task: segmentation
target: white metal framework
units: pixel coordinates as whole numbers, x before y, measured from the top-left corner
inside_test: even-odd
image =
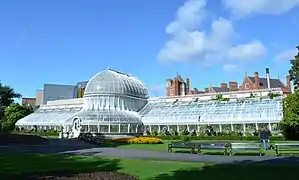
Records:
[[[225,94],[230,100],[227,102],[211,100],[212,96],[208,94],[201,95],[167,98],[154,99],[148,101],[148,91],[142,82],[134,77],[109,69],[93,76],[87,85],[84,96],[84,100],[79,102],[71,101],[63,105],[55,104],[43,106],[35,112],[19,120],[16,125],[22,128],[35,128],[50,129],[60,127],[64,133],[71,133],[71,136],[76,137],[82,132],[109,133],[119,133],[123,134],[132,133],[143,133],[145,128],[150,131],[160,131],[164,129],[179,131],[183,128],[200,131],[205,125],[211,125],[215,131],[233,130],[244,131],[251,131],[256,130],[260,127],[267,127],[271,130],[277,129],[277,125],[282,118],[282,96],[272,99],[264,99],[268,93],[274,91],[282,95],[282,90],[274,89],[252,91],[255,96],[260,96],[260,98],[247,98],[252,92],[232,92]],[[234,96],[240,95],[241,100]]]
[[[149,127],[152,126],[158,126],[158,130],[160,126],[173,126],[190,125],[194,126],[211,125],[217,125],[217,129],[221,130],[223,125],[231,125],[230,130],[234,130],[234,126],[242,125],[240,126],[244,126],[240,129],[246,131],[246,125],[256,127],[253,129],[257,129],[259,124],[266,124],[271,130],[273,124],[276,125],[282,118],[282,97],[272,99],[249,99],[241,101],[236,100],[227,102],[209,101],[204,102],[190,101],[159,102],[148,103],[139,113],[141,114],[143,124]]]
[[[71,125],[72,123],[72,119],[75,115],[79,113],[82,108],[83,107],[77,106],[70,106],[66,105],[64,106],[46,106],[42,107],[33,113],[17,121],[16,126],[21,127],[23,127],[27,129],[33,128],[33,126],[38,126],[38,128],[47,129],[54,129],[60,126]]]

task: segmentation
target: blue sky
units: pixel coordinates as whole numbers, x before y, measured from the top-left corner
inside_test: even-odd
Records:
[[[241,82],[245,72],[252,74],[257,70],[262,77],[265,73],[265,67],[270,67],[272,77],[280,76],[284,82],[289,66],[289,60],[296,52],[295,46],[299,44],[299,21],[298,0],[279,0],[275,3],[271,0],[217,0],[213,1],[197,0],[177,0],[149,1],[127,0],[123,1],[115,0],[92,0],[88,1],[76,0],[29,0],[23,1],[11,0],[0,3],[0,58],[1,66],[0,81],[10,85],[25,96],[34,97],[37,89],[43,88],[43,83],[72,84],[89,79],[96,73],[109,67],[125,72],[130,73],[144,81],[153,96],[160,96],[165,94],[165,79],[174,77],[179,72],[184,78],[190,77],[192,87],[203,89],[211,84],[216,86],[223,82],[234,80]]]

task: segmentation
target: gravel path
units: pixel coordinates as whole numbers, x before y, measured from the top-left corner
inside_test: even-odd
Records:
[[[223,164],[224,163],[240,163],[245,164],[251,163],[256,163],[287,164],[299,164],[299,157],[287,157],[249,156],[234,156],[212,155],[201,155],[181,153],[170,153],[162,151],[156,151],[142,150],[122,148],[112,148],[104,147],[100,148],[92,145],[87,144],[81,141],[71,140],[73,141],[63,141],[57,140],[55,141],[51,141],[49,145],[26,146],[0,146],[0,151],[9,152],[15,151],[15,152],[38,153],[48,153],[69,154],[76,155],[99,156],[104,156],[124,158],[135,158],[140,159],[161,160],[169,161],[192,162],[217,163]]]

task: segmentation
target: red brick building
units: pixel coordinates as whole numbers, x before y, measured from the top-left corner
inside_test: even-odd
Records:
[[[204,89],[204,91],[198,91],[197,87],[193,89],[195,90],[190,90],[190,80],[188,77],[185,82],[179,74],[178,76],[173,79],[167,79],[166,82],[167,80],[166,96],[179,96],[195,94],[208,93],[217,93],[233,91],[251,90],[271,88],[281,88],[285,95],[286,94],[291,93],[291,86],[290,77],[288,74],[286,77],[286,81],[285,79],[286,84],[283,83],[280,78],[271,78],[269,73],[269,69],[267,67],[266,72],[266,77],[260,77],[258,72],[255,72],[253,76],[249,76],[246,74],[243,79],[243,81],[239,87],[237,81],[229,81],[229,83],[222,82],[219,86],[212,86],[212,85],[209,87]]]
[[[36,98],[22,98],[22,105],[31,106],[33,108],[37,107],[36,106]]]
[[[178,74],[177,75],[175,78],[171,79],[167,79],[166,82],[166,96],[181,96],[195,94],[205,93],[203,91],[199,91],[197,90],[199,89],[195,88],[192,90],[191,91],[190,84],[190,79],[188,78],[187,77],[185,82],[182,77]]]

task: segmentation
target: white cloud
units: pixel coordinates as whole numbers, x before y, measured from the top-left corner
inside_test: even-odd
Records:
[[[228,52],[228,58],[236,60],[253,60],[261,58],[265,56],[266,54],[266,49],[264,45],[259,41],[252,41],[251,43],[247,44],[238,45],[234,47],[231,48]]]
[[[234,64],[226,64],[221,67],[225,70],[225,71],[229,73],[234,72],[238,69],[238,66]]]
[[[166,27],[166,33],[171,36],[170,40],[166,42],[164,48],[162,48],[158,54],[158,59],[162,61],[173,62],[180,62],[195,61],[203,65],[210,65],[217,62],[217,63],[222,62],[229,57],[227,52],[233,51],[241,48],[238,46],[234,47],[232,42],[236,33],[232,21],[220,17],[211,22],[210,29],[208,30],[200,30],[202,22],[206,19],[206,0],[189,0],[182,6],[178,10],[175,20]],[[247,45],[245,44],[241,46],[242,51],[235,53],[231,53],[231,57],[240,59],[248,59],[259,58],[258,55],[263,54],[260,51],[266,48],[261,48],[262,44],[256,44],[250,43]],[[253,49],[249,53],[248,49]],[[259,48],[256,51],[255,48]]]
[[[294,8],[299,5],[299,0],[222,0],[222,2],[226,8],[230,10],[234,15],[241,16],[246,16],[254,14],[280,14],[288,11]]]
[[[295,49],[290,49],[279,52],[274,58],[275,60],[280,61],[285,61],[285,60],[287,61],[293,59],[296,54],[297,54],[297,50],[294,48]]]
[[[196,29],[205,18],[206,14],[205,9],[206,4],[205,0],[189,0],[191,1],[187,1],[184,5],[179,8],[176,16],[176,20],[170,23],[166,28],[166,32],[170,34],[174,34],[179,33],[186,30],[188,31],[192,31]]]

